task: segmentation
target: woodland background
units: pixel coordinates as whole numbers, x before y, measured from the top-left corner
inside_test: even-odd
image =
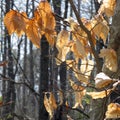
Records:
[[[104,120],[105,116],[105,112],[109,101],[120,103],[119,94],[119,84],[116,90],[108,97],[101,99],[94,100],[89,96],[85,96],[82,100],[82,105],[78,99],[75,95],[75,88],[72,88],[70,82],[69,77],[72,76],[74,83],[76,80],[73,75],[74,69],[69,69],[66,67],[71,67],[64,61],[60,61],[60,65],[56,65],[56,57],[59,51],[55,46],[51,47],[45,37],[43,35],[40,41],[40,48],[36,48],[31,41],[29,41],[26,35],[22,35],[22,37],[19,37],[15,34],[9,35],[3,21],[6,14],[11,10],[16,10],[20,12],[25,12],[30,20],[34,16],[34,12],[39,4],[40,0],[4,0],[0,0],[0,120],[46,120],[50,119],[57,120]],[[76,16],[74,6],[71,7],[71,0],[48,0],[52,8],[56,21],[56,25],[55,29],[58,34],[61,30],[69,30],[70,24],[64,20],[71,16],[76,20],[77,15],[81,18],[91,19],[93,17],[97,14],[101,4],[102,4],[102,0],[72,0],[77,10],[77,14]],[[119,9],[120,1],[118,0],[116,2],[116,10],[112,21],[112,17],[108,18],[109,17],[105,16],[104,17],[108,23],[110,30],[105,43],[101,38],[97,38],[95,47],[93,46],[95,50],[96,55],[98,55],[101,49],[109,47],[115,50],[117,54],[118,67],[115,72],[108,70],[104,65],[104,60],[101,58],[97,58],[97,62],[98,67],[94,66],[90,78],[89,77],[92,86],[85,87],[90,91],[95,90],[94,83],[94,78],[96,74],[102,71],[110,77],[110,78],[119,79],[120,75],[119,64],[120,66],[120,46],[119,48],[120,42],[119,43],[120,33],[120,7]],[[45,108],[44,103],[44,94],[47,94],[48,99],[49,98],[51,91],[54,95],[58,106],[57,109],[53,110],[54,114],[51,118]],[[67,56],[67,60],[74,60],[74,56],[71,51]],[[88,58],[95,62],[96,62],[95,58],[90,54]],[[79,59],[78,66],[81,66],[81,62]],[[120,109],[118,112],[118,117],[120,117]],[[81,83],[77,83],[78,87]],[[76,106],[73,109],[74,103]],[[79,102],[80,106],[76,104]],[[43,2],[45,0],[41,0]],[[82,108],[83,104],[84,108]]]

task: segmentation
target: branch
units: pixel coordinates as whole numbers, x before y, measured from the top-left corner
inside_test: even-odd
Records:
[[[35,91],[32,87],[25,82],[16,82],[10,78],[9,78],[4,75],[0,73],[0,75],[3,79],[3,80],[11,82],[15,84],[20,84],[25,85],[28,89],[29,87],[29,90],[33,93],[38,96],[40,96],[40,94]]]
[[[75,110],[79,112],[88,118],[90,118],[89,115],[88,115],[81,110],[77,108],[73,108],[69,106],[63,105],[63,107],[64,107],[71,110]]]
[[[86,35],[87,33],[89,43],[90,43],[93,55],[94,55],[97,69],[97,72],[100,72],[101,70],[101,66],[99,60],[99,58],[95,50],[94,43],[93,45],[91,33],[83,24],[81,20],[78,12],[73,2],[73,0],[69,0],[69,2],[76,16],[78,22],[80,26],[83,30],[84,32],[85,30]]]

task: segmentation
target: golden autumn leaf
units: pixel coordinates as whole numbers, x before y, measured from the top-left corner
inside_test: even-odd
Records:
[[[51,103],[54,110],[57,109],[57,106],[55,98],[52,92],[50,94],[50,98],[49,99]]]
[[[116,103],[110,103],[107,108],[106,117],[106,119],[113,119],[111,118],[115,119],[120,118],[120,104]]]
[[[105,60],[105,61],[104,65],[110,70],[114,72],[116,72],[118,68],[117,59],[117,55],[115,51],[116,50],[110,49],[102,49],[100,52],[99,57],[106,59]]]
[[[110,84],[113,83],[113,80],[108,76],[102,72],[98,74],[97,74],[95,78],[95,87],[97,88],[101,88],[105,87]]]
[[[84,59],[86,56],[86,52],[84,47],[82,43],[78,40],[75,41],[75,42],[78,53],[81,54],[81,55]]]
[[[81,43],[84,47],[89,46],[88,37],[85,31],[81,29],[80,25],[72,18],[70,17],[67,19],[64,20],[70,23],[70,26],[72,33],[73,40],[76,41],[77,40],[81,42]],[[89,30],[91,30],[91,26],[92,28],[90,21],[85,18],[81,18],[81,22],[82,21],[84,26]],[[93,32],[91,31],[92,40],[94,45],[96,44],[95,36]]]
[[[10,35],[15,32],[18,36],[21,36],[24,32],[25,34],[26,29],[26,25],[29,20],[28,19],[26,13],[22,12],[24,13],[19,13],[19,12],[14,10],[10,10],[5,16],[4,19],[4,23],[7,28]]]
[[[73,108],[76,108],[80,106],[82,108],[83,108],[82,101],[82,100],[86,93],[86,90],[85,89],[79,92],[74,92],[75,94],[75,106],[74,104]]]
[[[76,61],[71,61],[71,64],[70,63],[69,64],[67,62],[68,66],[70,66],[70,68],[72,68],[74,72],[74,76],[77,78],[78,81],[84,84],[88,84],[89,83],[89,76],[87,74],[90,73],[91,71],[88,71],[86,73],[84,73],[81,71],[82,67],[81,68],[78,68],[78,66],[77,65],[78,63],[76,63]],[[68,60],[67,60],[68,61]],[[69,64],[70,64],[70,65]]]
[[[106,38],[107,38],[109,32],[109,28],[107,24],[107,22],[102,16],[98,15],[96,16],[94,17],[96,18],[91,19],[91,30],[98,38],[102,38],[104,42],[106,42]]]
[[[66,56],[69,51],[70,51],[70,47],[68,46],[67,45],[69,39],[69,35],[68,31],[64,30],[63,30],[58,34],[57,39],[56,46],[58,50],[59,53],[58,53],[57,57],[59,60],[56,59],[56,62],[58,66],[61,62],[65,61]],[[60,59],[60,63],[59,61]]]
[[[73,108],[76,108],[80,106],[82,109],[83,107],[82,102],[82,98],[85,96],[86,92],[86,90],[83,86],[79,85],[73,81],[74,80],[69,79],[70,83],[70,85],[74,91],[75,97],[75,106],[74,104]]]
[[[85,84],[88,84],[89,83],[88,78],[88,77],[81,73],[81,72],[78,68],[76,73],[75,71],[75,77],[81,82]]]
[[[88,45],[87,36],[87,34],[82,30],[80,26],[73,18],[69,17],[69,18],[65,20],[70,23],[70,27],[72,32],[72,36],[74,41],[78,41],[76,40],[80,41],[83,46],[84,46]],[[80,19],[82,20],[83,24],[87,21],[86,20],[85,18]],[[86,25],[86,24],[85,23],[85,25]]]
[[[57,106],[56,101],[52,92],[49,92],[49,97],[47,97],[48,92],[47,91],[44,95],[44,105],[46,109],[49,114],[50,118],[52,118],[54,114],[54,110],[56,110]]]
[[[85,88],[84,87],[79,85],[73,81],[74,80],[69,79],[70,83],[70,85],[74,91],[83,91]]]
[[[60,48],[61,49],[65,46],[67,45],[69,39],[69,35],[68,31],[64,30],[60,31],[60,32],[57,37],[56,48],[57,46],[58,52]]]
[[[70,23],[71,32],[72,31],[76,31],[74,32],[79,31],[80,31],[80,27],[78,23],[71,17],[70,17],[67,19],[64,20],[67,21],[69,23]]]
[[[55,30],[54,30],[56,25],[55,18],[52,12],[52,10],[50,4],[46,1],[41,1],[39,5],[35,11],[34,12],[34,17],[32,19],[28,19],[26,13],[19,13],[18,11],[12,10],[8,12],[4,18],[4,22],[7,28],[10,35],[15,32],[18,36],[20,36],[24,33],[26,33],[27,36],[38,49],[40,47],[40,43],[41,36],[45,34],[46,37],[50,45],[54,46],[54,37],[56,34]]]
[[[42,25],[44,29],[46,28],[50,30],[54,30],[56,25],[55,18],[52,12],[52,10],[50,4],[49,5],[48,1],[41,1],[37,9],[38,11],[39,16],[42,18]],[[41,21],[40,22],[41,24]]]
[[[44,30],[44,25],[43,27],[44,22],[45,21],[43,21],[38,9],[37,8],[34,12],[34,19],[35,19],[37,24],[39,28],[39,31],[42,35],[46,32],[42,31]]]
[[[75,63],[75,61],[73,60],[66,60],[67,67],[68,71],[69,69],[74,67]]]
[[[46,109],[46,110],[49,114],[50,118],[52,118],[54,113],[53,107],[52,106],[49,100],[46,95],[45,93],[44,98],[44,105]]]
[[[103,0],[103,3],[100,8],[98,12],[99,14],[103,14],[104,13],[109,17],[113,16],[116,5],[116,0]]]
[[[36,19],[32,19],[28,21],[30,22],[27,23],[26,30],[26,34],[27,36],[31,41],[37,48],[40,48],[40,44],[41,34],[39,33],[37,24],[35,20]]]
[[[77,63],[79,58],[82,59],[86,57],[86,52],[84,47],[80,41],[78,40],[71,42],[70,47],[71,45],[71,51],[74,53],[76,60]]]
[[[92,60],[86,59],[82,59],[81,62],[80,70],[82,74],[86,75],[86,77],[89,77],[90,76],[94,66],[94,61]]]
[[[55,37],[56,33],[54,29],[55,29],[56,23],[54,15],[53,15],[51,7],[47,0],[45,1],[41,1],[36,11],[35,12],[35,17],[37,20],[38,25],[40,30],[43,35],[44,33],[50,45],[53,46],[55,42],[54,35]]]
[[[113,89],[109,89],[107,90],[106,90],[98,92],[87,92],[86,94],[91,96],[93,100],[94,99],[97,99],[107,97]]]
[[[53,47],[55,43],[55,35],[51,34],[50,35],[48,31],[47,33],[46,31],[45,36],[50,45]]]

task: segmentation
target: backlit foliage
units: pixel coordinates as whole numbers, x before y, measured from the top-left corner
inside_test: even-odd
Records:
[[[50,118],[52,118],[57,107],[56,101],[52,92],[45,92],[44,95],[44,104],[46,109],[50,116]],[[48,97],[47,95],[48,93]]]
[[[120,104],[116,103],[110,103],[108,106],[106,114],[106,119],[116,118],[114,119],[119,118],[120,118]]]
[[[56,59],[56,64],[59,65],[63,62],[66,62],[67,66],[67,70],[71,70],[73,71],[73,75],[77,80],[77,82],[69,76],[68,80],[71,87],[74,92],[75,106],[74,104],[73,108],[77,108],[79,107],[83,108],[82,101],[85,95],[88,95],[92,97],[92,99],[96,99],[108,97],[113,90],[114,92],[114,90],[119,83],[118,80],[114,80],[102,72],[96,75],[95,79],[95,88],[100,90],[99,91],[91,92],[87,91],[87,86],[91,86],[91,80],[90,82],[91,73],[93,69],[95,64],[94,61],[94,55],[91,46],[91,44],[88,39],[88,33],[82,29],[78,23],[72,18],[65,19],[69,24],[69,30],[62,30],[57,34],[55,30],[56,23],[55,18],[50,5],[47,1],[41,1],[37,8],[34,12],[34,17],[30,19],[27,17],[26,13],[19,13],[18,11],[14,10],[10,10],[6,15],[4,18],[4,23],[10,35],[15,32],[19,37],[25,33],[27,36],[31,41],[37,48],[40,48],[40,40],[44,34],[47,39],[49,43],[52,47],[55,45],[58,51],[58,53]],[[97,15],[95,15],[92,19],[88,20],[85,18],[81,18],[81,20],[83,24],[89,31],[91,35],[91,42],[93,43],[93,47],[96,47],[96,40],[102,39],[105,44],[109,31],[110,27],[109,29],[108,23],[103,15],[107,17],[109,17],[113,16],[115,7],[116,5],[116,0],[100,0],[98,1],[103,3],[102,4],[99,10]],[[99,56],[100,58],[104,58],[104,64],[110,71],[115,72],[116,72],[118,68],[117,61],[117,56],[116,51],[112,49],[107,48],[101,50]],[[58,106],[63,104],[63,94],[61,90],[59,92],[60,103],[57,106],[56,100],[53,93],[51,92],[45,92],[44,95],[44,105],[52,120],[54,113]],[[115,103],[112,103],[108,105],[108,109],[106,113],[106,118],[116,118],[120,117],[120,105],[119,105]],[[67,60],[67,55],[69,52],[73,52],[74,59],[72,60]],[[110,84],[112,87],[108,89],[107,88]],[[79,62],[80,59],[80,66],[78,66]]]
[[[104,62],[105,62],[104,65],[110,70],[114,72],[116,72],[118,67],[117,60],[117,55],[115,51],[116,50],[110,49],[102,49],[100,52],[99,56],[105,59]]]
[[[27,13],[19,13],[18,11],[14,10],[9,11],[4,18],[4,22],[7,28],[10,35],[13,33],[15,33],[19,36],[21,36],[24,32],[27,36],[36,47],[39,48],[40,46],[40,40],[42,35],[45,35],[50,45],[54,46],[54,37],[56,34],[55,29],[54,31],[56,24],[55,19],[53,14],[51,8],[50,4],[46,1],[44,2],[40,2],[39,6],[37,8],[34,13],[34,17],[31,19],[28,18],[26,14]]]

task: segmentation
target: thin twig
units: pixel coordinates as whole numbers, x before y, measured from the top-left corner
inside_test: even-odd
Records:
[[[77,108],[73,108],[69,106],[63,105],[63,107],[68,108],[66,109],[74,110],[79,112],[88,118],[90,118],[89,115],[88,115],[81,110]]]
[[[69,0],[69,2],[76,16],[78,22],[80,26],[83,30],[83,32],[84,30],[88,37],[88,40],[91,46],[92,52],[95,58],[97,70],[97,72],[100,72],[101,70],[101,66],[99,60],[99,58],[95,50],[94,43],[93,45],[91,33],[83,24],[81,20],[78,12],[73,2],[73,0]]]

